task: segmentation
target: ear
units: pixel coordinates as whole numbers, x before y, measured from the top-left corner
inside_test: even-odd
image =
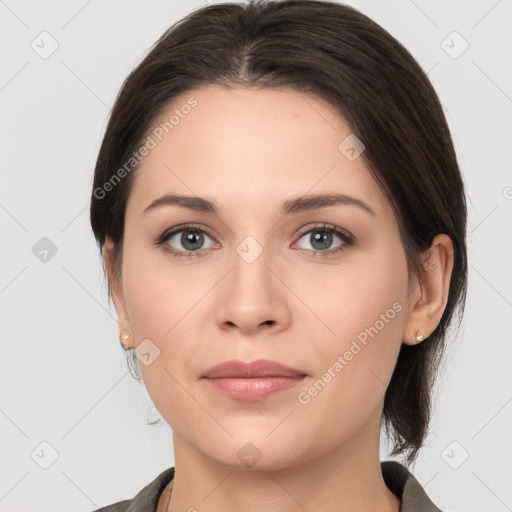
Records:
[[[115,270],[114,259],[114,247],[111,239],[106,239],[102,249],[104,263],[107,274],[110,287],[110,296],[114,304],[119,326],[119,338],[122,344],[128,348],[134,348],[134,340],[131,325],[127,313],[122,285],[121,274],[120,269]],[[128,335],[128,339],[122,339],[121,335]]]
[[[415,345],[428,338],[438,325],[440,321],[446,306],[454,260],[452,242],[449,236],[445,234],[438,234],[434,238],[428,251],[425,264],[426,268],[421,274],[420,281],[416,276],[410,285],[410,290],[408,315],[403,336],[403,342],[408,345]],[[416,335],[421,335],[423,340],[416,340]]]

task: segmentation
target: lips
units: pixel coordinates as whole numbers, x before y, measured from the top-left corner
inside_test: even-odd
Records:
[[[303,371],[289,367],[280,363],[263,359],[259,359],[249,363],[238,360],[232,360],[226,361],[215,366],[206,371],[201,377],[204,378],[243,378],[266,377],[299,377],[307,375]]]
[[[247,363],[237,360],[230,360],[215,366],[202,375],[202,380],[207,383],[210,389],[220,393],[232,399],[242,401],[261,401],[279,392],[294,387],[308,375],[304,372],[276,362],[262,359]]]

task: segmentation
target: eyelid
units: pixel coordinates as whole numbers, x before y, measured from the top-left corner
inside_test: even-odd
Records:
[[[353,241],[354,237],[348,230],[332,224],[323,222],[321,222],[311,226],[305,228],[301,228],[296,236],[300,238],[305,234],[311,231],[316,230],[324,229],[328,230],[332,230],[338,234],[343,235],[349,240]]]

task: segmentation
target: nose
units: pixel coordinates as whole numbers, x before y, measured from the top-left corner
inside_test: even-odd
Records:
[[[253,335],[263,331],[267,333],[274,333],[287,328],[290,321],[289,298],[290,292],[279,275],[276,259],[271,257],[270,252],[265,250],[254,259],[246,257],[247,253],[239,248],[239,252],[234,251],[231,269],[224,278],[216,293],[216,321],[223,330],[237,330],[246,335]],[[255,248],[249,245],[249,252]]]

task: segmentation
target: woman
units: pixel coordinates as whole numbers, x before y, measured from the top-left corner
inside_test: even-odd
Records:
[[[132,498],[106,507],[101,511],[350,510],[392,512],[440,511],[406,466],[414,462],[426,436],[431,414],[431,392],[455,311],[463,312],[467,284],[466,209],[463,183],[447,123],[435,91],[417,62],[389,33],[355,9],[337,3],[312,0],[289,0],[211,5],[195,11],[168,30],[126,80],[114,106],[96,164],[91,205],[91,224],[102,254],[119,323],[119,337],[156,406],[173,431],[175,466],[164,471]],[[405,463],[379,460],[381,424],[393,445],[392,455],[404,455]]]

